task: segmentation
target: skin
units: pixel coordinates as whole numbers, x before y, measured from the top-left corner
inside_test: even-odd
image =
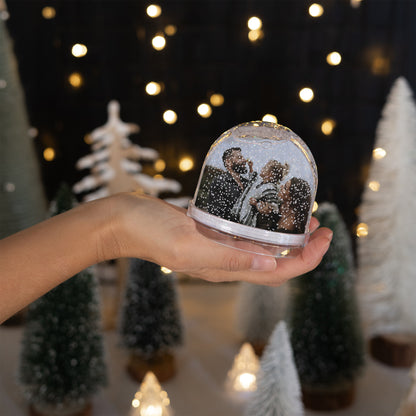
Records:
[[[247,161],[243,156],[241,152],[237,150],[233,150],[230,157],[225,161],[225,166],[228,172],[232,175],[233,179],[237,182],[241,189],[244,189],[244,186],[240,178],[240,174],[236,173],[232,168],[234,164],[244,165]],[[252,162],[249,163],[251,163],[250,168],[251,170],[252,168]]]
[[[215,282],[224,281],[244,281],[267,285],[279,285],[291,278],[307,272],[318,265],[329,246],[332,236],[331,229],[319,228],[316,219],[311,224],[311,238],[298,257],[289,259],[276,259],[267,256],[257,255],[223,246],[212,241],[198,232],[194,221],[186,215],[186,210],[177,208],[158,199],[133,193],[125,193],[84,204],[4,239],[0,241],[0,321],[4,320],[56,286],[87,267],[102,261],[123,257],[138,257],[196,277]]]

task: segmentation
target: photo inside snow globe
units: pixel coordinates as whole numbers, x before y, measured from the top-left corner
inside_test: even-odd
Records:
[[[239,125],[222,134],[209,150],[203,166],[194,199],[189,206],[188,213],[201,225],[200,230],[219,243],[262,254],[276,256],[294,256],[307,242],[309,225],[317,183],[316,166],[312,155],[304,142],[289,129],[278,124],[265,122],[252,122]]]

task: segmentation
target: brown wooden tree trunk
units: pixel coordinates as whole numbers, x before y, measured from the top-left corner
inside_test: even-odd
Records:
[[[333,411],[349,407],[353,403],[355,396],[355,386],[353,382],[342,386],[327,389],[323,388],[315,389],[302,386],[302,397],[305,408],[317,411]]]
[[[160,353],[150,358],[145,358],[137,354],[132,353],[127,366],[127,371],[134,380],[140,383],[142,382],[146,374],[150,371],[154,373],[160,383],[164,382],[174,377],[176,373],[176,361],[174,355],[168,352]]]
[[[371,356],[378,361],[393,367],[401,367],[408,368],[412,366],[416,359],[416,336],[412,334],[387,334],[385,335],[379,335],[370,339],[369,346]]]

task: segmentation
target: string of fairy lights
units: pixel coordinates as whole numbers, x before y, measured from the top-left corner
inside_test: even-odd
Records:
[[[196,113],[202,118],[206,119],[211,117],[215,108],[225,104],[225,96],[219,92],[214,92],[209,95],[207,100],[196,104]],[[178,30],[177,26],[170,24],[165,26],[163,30],[155,33],[151,40],[151,45],[156,52],[164,50],[169,44],[167,38],[175,35]],[[247,38],[254,45],[266,36],[261,18],[257,16],[251,16],[247,21]],[[156,96],[165,92],[164,83],[160,81],[150,80],[145,85],[145,93],[150,96]],[[315,98],[315,91],[309,86],[303,86],[297,93],[300,100],[305,103],[311,103]],[[312,19],[319,19],[326,11],[321,3],[311,3],[306,11]],[[321,132],[326,136],[331,136],[337,124],[333,118],[324,118],[320,124]],[[76,70],[68,76],[68,83],[75,89],[81,88],[84,84],[84,76]],[[162,111],[162,121],[169,125],[175,124],[179,118],[175,109],[169,108]],[[326,53],[326,63],[330,66],[339,66],[342,62],[342,56],[339,51],[333,50]],[[85,56],[88,52],[88,46],[79,42],[71,46],[71,53],[74,58],[79,59]],[[178,166],[182,173],[194,169],[194,161],[192,157],[186,156],[179,159]],[[156,19],[162,15],[162,7],[157,4],[149,4],[146,8],[146,13],[149,18]],[[381,57],[375,57],[372,64],[372,72],[376,74],[384,72],[386,64]],[[42,9],[42,16],[46,19],[52,19],[56,17],[55,7],[47,6]],[[356,226],[356,236],[364,237],[368,235],[368,225],[361,223]],[[159,176],[166,168],[166,163],[162,158],[154,162],[154,168]],[[49,146],[43,153],[44,159],[48,161],[55,160],[55,150]],[[386,150],[378,148],[373,150],[373,158],[377,160],[386,156]],[[272,113],[263,114],[262,120],[277,123],[277,117]],[[368,188],[377,193],[381,185],[375,180],[368,182]],[[351,7],[358,8],[363,0],[350,0]],[[314,203],[314,212],[318,207],[317,202]]]
[[[225,101],[224,95],[218,92],[210,93],[208,100],[201,102],[196,105],[196,113],[202,118],[208,119],[213,113],[213,108],[223,106]],[[174,36],[177,32],[178,28],[173,24],[169,24],[161,31],[155,33],[151,40],[151,44],[155,51],[161,51],[168,46],[167,36]],[[247,26],[248,30],[247,35],[249,41],[254,44],[264,38],[265,34],[263,28],[263,23],[260,17],[256,16],[251,16],[247,21]],[[156,96],[164,92],[164,86],[163,82],[153,80],[149,80],[145,86],[145,92],[150,96]],[[298,92],[299,99],[305,103],[309,103],[315,99],[315,91],[310,86],[306,86],[301,88]],[[84,84],[84,77],[80,72],[74,71],[68,77],[68,83],[75,89],[81,88]],[[87,55],[88,51],[87,45],[80,43],[72,44],[71,53],[73,57],[79,59]],[[178,114],[173,108],[163,110],[162,117],[163,122],[169,125],[175,124],[178,119]],[[336,120],[329,118],[325,118],[321,123],[321,131],[326,136],[330,136],[336,126]],[[331,66],[341,65],[342,57],[339,51],[329,51],[326,57],[327,64]],[[162,7],[157,4],[149,4],[146,8],[146,13],[149,18],[156,19],[162,15]],[[318,3],[314,3],[309,6],[308,11],[311,18],[320,18],[324,13],[324,7]],[[45,6],[42,10],[42,15],[44,19],[52,19],[56,17],[56,9],[51,6]],[[179,161],[179,168],[183,171],[187,171],[193,169],[193,160],[187,156],[186,160]],[[55,151],[51,148],[45,148],[44,155],[45,160],[50,161],[54,160],[55,156]],[[262,121],[277,122],[277,116],[271,113],[263,114]],[[351,7],[358,7],[362,0],[350,0]],[[157,171],[161,172],[161,163],[159,163]]]

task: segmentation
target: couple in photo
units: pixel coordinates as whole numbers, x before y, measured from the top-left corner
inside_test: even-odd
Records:
[[[298,233],[304,233],[311,201],[311,193],[309,185],[306,181],[300,178],[290,178],[283,185],[282,182],[289,174],[289,167],[287,163],[283,164],[275,160],[270,160],[264,165],[259,174],[253,171],[253,163],[245,159],[242,154],[241,148],[233,147],[224,152],[222,158],[226,171],[217,176],[211,183],[207,204],[208,212],[225,219],[246,225],[271,231]]]

